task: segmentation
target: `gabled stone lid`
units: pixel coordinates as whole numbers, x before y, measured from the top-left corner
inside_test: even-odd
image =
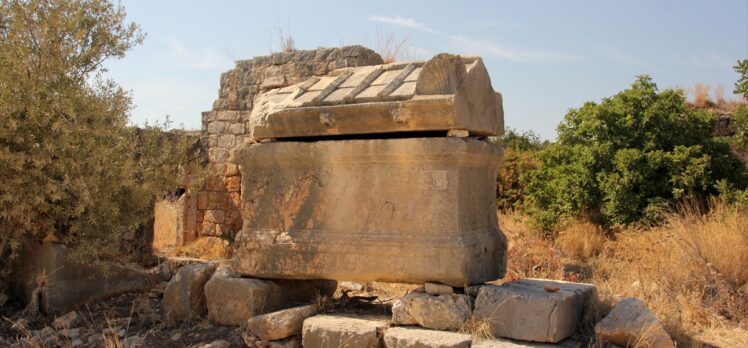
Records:
[[[439,54],[430,60],[388,64],[335,70],[326,76],[312,77],[301,83],[286,87],[271,90],[257,97],[249,124],[253,138],[258,139],[404,132],[466,130],[475,135],[499,135],[503,133],[503,112],[501,95],[493,90],[488,74],[480,57],[464,57],[448,54]]]

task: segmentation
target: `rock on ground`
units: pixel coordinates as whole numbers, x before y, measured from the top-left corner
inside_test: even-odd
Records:
[[[163,300],[163,308],[167,321],[187,321],[205,315],[207,311],[204,290],[205,285],[217,267],[214,263],[203,263],[201,264],[192,264],[181,267],[169,283],[164,293]]]
[[[442,284],[432,283],[426,283],[425,282],[424,287],[425,292],[431,295],[441,295],[450,294],[454,293],[454,289],[451,286]]]
[[[393,303],[392,311],[393,315],[392,318],[393,324],[400,325],[419,325],[426,328],[441,330],[459,330],[461,327],[470,316],[470,306],[468,297],[466,295],[448,294],[433,296],[426,293],[416,292],[411,292]]]
[[[307,318],[317,314],[319,309],[316,304],[313,304],[279,311],[257,316],[252,318],[247,321],[247,327],[250,331],[261,339],[266,341],[277,340],[301,334],[304,320]]]
[[[208,315],[212,321],[221,325],[245,325],[248,319],[259,315],[290,307],[300,303],[308,303],[314,301],[317,296],[330,296],[334,293],[337,283],[333,281],[321,280],[265,280],[250,278],[242,278],[227,265],[219,268],[205,286],[205,293],[207,301]]]
[[[471,346],[472,339],[470,335],[449,332],[411,328],[398,327],[387,329],[384,333],[385,348],[467,348]]]
[[[123,293],[146,290],[149,286],[145,271],[135,265],[110,262],[103,262],[98,266],[82,264],[69,256],[70,249],[64,245],[52,242],[46,242],[41,244],[33,243],[24,248],[25,251],[19,263],[22,266],[15,269],[12,278],[12,284],[17,293],[23,294],[26,301],[30,303],[37,295],[41,300],[38,308],[48,314],[57,314],[66,313],[78,307],[96,300],[109,298]],[[42,287],[39,283],[39,279],[44,279]]]
[[[580,343],[571,339],[564,340],[558,343],[544,343],[504,339],[500,339],[483,340],[477,341],[473,343],[472,348],[582,348]]]
[[[72,328],[78,324],[80,317],[76,311],[71,311],[66,314],[55,319],[52,324],[52,327],[59,330],[59,329]]]
[[[625,347],[632,346],[652,348],[673,348],[674,344],[660,322],[643,301],[636,298],[627,298],[620,301],[603,320],[595,326],[595,332],[599,340],[604,342],[608,342]]]
[[[528,341],[557,343],[570,336],[576,332],[578,324],[582,319],[587,305],[596,295],[596,289],[593,285],[536,279],[525,279],[507,283],[500,286],[488,285],[481,287],[476,300],[474,315],[477,320],[487,320],[495,337],[502,337]],[[554,292],[545,291],[552,288]]]
[[[382,346],[382,333],[389,325],[389,319],[384,317],[356,318],[341,316],[323,315],[308,318],[304,321],[303,326],[302,342],[304,347],[329,348],[377,348]]]

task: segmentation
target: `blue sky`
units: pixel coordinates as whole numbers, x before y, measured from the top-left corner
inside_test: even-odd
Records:
[[[147,35],[145,42],[131,51],[124,59],[108,62],[109,76],[133,93],[135,108],[132,112],[133,123],[162,120],[167,113],[175,124],[194,129],[200,128],[200,112],[210,110],[218,92],[220,73],[232,68],[235,60],[266,54],[279,47],[276,28],[280,27],[294,37],[297,50],[361,43],[372,48],[387,35],[408,39],[410,59],[426,59],[440,52],[479,55],[483,57],[495,89],[503,94],[506,126],[521,130],[533,130],[545,139],[555,139],[556,127],[569,108],[581,106],[585,101],[601,99],[629,86],[637,74],[651,74],[660,88],[691,87],[697,82],[724,87],[726,96],[730,97],[737,76],[732,67],[738,59],[748,58],[748,0],[674,1],[379,1],[357,3],[352,1],[157,1],[121,1],[128,13],[128,19],[139,24]]]

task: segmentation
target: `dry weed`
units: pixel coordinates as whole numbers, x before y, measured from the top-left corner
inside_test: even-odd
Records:
[[[202,259],[207,260],[222,260],[230,258],[231,254],[231,248],[226,240],[216,237],[202,237],[181,248],[177,251],[177,255]]]
[[[392,63],[407,58],[406,56],[407,52],[410,47],[409,37],[398,38],[393,31],[385,35],[378,31],[375,43],[375,51],[379,53],[385,63]]]
[[[596,269],[594,281],[603,296],[611,300],[623,297],[638,297],[645,301],[663,323],[667,331],[682,345],[694,345],[694,336],[706,329],[745,326],[748,315],[748,294],[741,292],[748,280],[748,273],[744,268],[748,261],[748,216],[736,208],[716,203],[708,214],[703,214],[693,211],[670,215],[667,224],[647,230],[629,229],[622,232],[593,263]]]
[[[587,222],[572,222],[557,236],[556,243],[564,255],[581,261],[585,262],[598,255],[603,249],[607,240],[605,232],[600,226]]]
[[[546,240],[529,228],[524,216],[511,212],[498,214],[501,229],[507,237],[509,257],[507,274],[505,280],[513,280],[525,278],[565,279],[559,250]]]

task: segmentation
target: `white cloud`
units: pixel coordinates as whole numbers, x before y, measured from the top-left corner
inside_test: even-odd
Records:
[[[433,33],[438,33],[437,31],[416,20],[412,18],[406,18],[398,16],[392,17],[373,15],[369,16],[370,21],[396,25],[420,30]]]
[[[176,64],[181,67],[191,69],[214,69],[230,67],[233,63],[231,59],[226,55],[212,49],[202,49],[186,48],[178,39],[167,39],[165,44],[166,48],[166,55],[171,62]]]
[[[371,21],[395,25],[419,30],[440,36],[446,38],[463,45],[474,51],[474,53],[491,56],[507,60],[516,61],[564,61],[581,59],[581,57],[574,55],[549,50],[519,49],[467,38],[461,35],[448,34],[432,28],[413,18],[407,18],[398,16],[392,17],[372,15],[368,17]]]

